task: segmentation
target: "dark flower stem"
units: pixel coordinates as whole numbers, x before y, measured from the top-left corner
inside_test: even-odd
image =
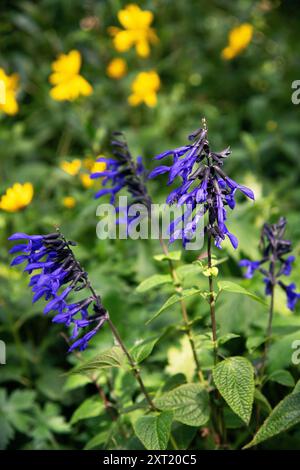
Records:
[[[185,330],[188,337],[193,356],[199,381],[202,385],[205,381],[202,371],[200,363],[197,355],[195,343],[192,330],[190,324],[186,306],[184,299],[183,298],[180,302],[182,318],[185,326]],[[174,265],[171,259],[168,259],[170,273],[171,275],[176,292],[181,296],[183,291],[183,289],[178,278]],[[166,256],[169,256],[168,248],[163,239],[160,235],[160,243],[163,251]]]
[[[213,281],[213,277],[210,273],[208,280],[209,278],[209,294],[210,292],[209,299],[210,310],[211,322],[212,336],[213,340],[214,356],[214,363],[216,364],[218,359],[217,342],[216,322],[215,309],[215,301]],[[208,233],[207,249],[208,265],[208,269],[212,268],[211,245],[211,238],[212,238],[210,233]]]
[[[131,367],[134,375],[147,402],[148,402],[149,406],[152,411],[157,411],[157,408],[155,406],[148,393],[141,377],[140,372],[135,362],[126,347],[122,340],[118,331],[111,320],[107,312],[107,321],[114,337],[126,356]],[[99,309],[99,312],[103,308],[101,304],[100,299],[95,290],[91,284],[90,280],[87,277],[86,282],[86,286],[90,291],[92,295],[95,302]],[[81,264],[77,261],[71,248],[64,236],[63,238],[73,256],[74,260],[82,270]]]
[[[149,406],[152,411],[157,411],[157,409],[154,404],[148,393],[141,377],[140,372],[137,366],[129,352],[123,342],[115,326],[111,320],[109,317],[107,321],[114,336],[117,342],[123,351],[126,356],[131,367],[134,375],[147,402],[148,402]]]
[[[271,277],[271,286],[269,313],[268,322],[266,332],[266,340],[265,342],[263,355],[261,371],[261,377],[263,377],[265,370],[267,357],[270,343],[270,339],[272,332],[272,326],[274,310],[275,290],[276,281],[275,276],[275,264],[273,260],[271,263],[270,271]]]

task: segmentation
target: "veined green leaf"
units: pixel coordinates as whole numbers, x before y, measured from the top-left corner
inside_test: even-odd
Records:
[[[79,366],[73,369],[70,373],[73,374],[80,374],[105,368],[116,367],[121,367],[125,366],[126,362],[126,358],[124,353],[119,346],[113,346],[112,348],[99,354],[92,359],[85,362]]]
[[[208,393],[202,385],[198,384],[184,384],[166,393],[160,397],[154,400],[155,405],[160,409],[166,411],[172,411],[174,415],[174,419],[184,424],[191,426],[202,426],[209,420],[209,398]]]
[[[273,410],[255,435],[251,442],[247,444],[244,448],[248,448],[258,444],[282,432],[299,423],[300,423],[300,393],[292,393],[284,398]]]
[[[140,440],[147,450],[166,450],[170,436],[173,413],[171,412],[162,412],[161,414],[154,416],[142,416],[135,422],[134,426],[134,430],[137,436]]]
[[[247,424],[249,423],[251,415],[254,396],[254,370],[252,364],[244,357],[235,356],[222,361],[213,368],[213,378],[216,385],[222,396],[233,411]]]

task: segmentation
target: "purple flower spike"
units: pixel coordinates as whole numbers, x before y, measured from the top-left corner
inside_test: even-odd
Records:
[[[281,217],[277,223],[273,224],[264,224],[261,234],[261,247],[263,258],[259,261],[252,261],[244,259],[240,261],[239,266],[247,268],[244,277],[247,278],[252,278],[255,271],[259,271],[264,275],[265,291],[265,295],[272,295],[275,286],[278,285],[284,290],[287,296],[287,305],[290,310],[294,310],[297,303],[300,297],[300,293],[296,293],[296,285],[292,283],[288,285],[284,284],[280,279],[282,275],[289,276],[292,271],[292,265],[295,260],[295,256],[289,255],[286,259],[285,257],[292,249],[291,241],[283,239],[286,227],[286,219]]]
[[[94,293],[76,303],[68,303],[69,294],[80,291],[85,288],[90,289],[87,274],[76,259],[70,247],[75,242],[67,242],[60,232],[47,235],[30,235],[18,233],[11,236],[9,240],[27,240],[27,244],[17,245],[9,252],[14,253],[23,253],[15,257],[11,264],[13,267],[26,261],[27,265],[24,270],[30,274],[37,271],[39,273],[31,275],[29,286],[33,289],[33,303],[43,298],[48,302],[43,312],[47,314],[51,311],[56,311],[56,315],[52,320],[56,323],[63,323],[66,327],[73,326],[77,336],[83,329],[84,335],[71,346],[70,351],[78,347],[82,350],[86,348],[90,339],[94,336],[107,319],[108,315],[101,303],[99,298]],[[88,307],[93,304],[93,313],[89,316]],[[96,325],[91,331],[87,330],[91,325]]]
[[[189,138],[190,144],[163,152],[155,157],[156,161],[170,156],[173,161],[171,166],[164,165],[156,167],[150,174],[148,178],[154,178],[165,173],[169,173],[168,185],[173,184],[179,177],[181,181],[177,188],[171,191],[166,200],[167,204],[190,205],[193,209],[188,231],[190,242],[196,234],[200,218],[196,216],[199,211],[198,204],[203,204],[202,213],[208,212],[208,225],[203,229],[215,239],[215,244],[219,249],[227,236],[235,250],[238,245],[238,240],[227,228],[225,224],[228,206],[232,211],[235,207],[235,194],[238,189],[250,199],[255,199],[252,190],[237,183],[226,175],[221,168],[230,154],[229,147],[220,152],[214,152],[210,150],[206,126],[190,134]],[[170,242],[178,238],[178,227],[173,222],[172,227]],[[181,227],[181,236],[184,246],[187,242],[185,227]]]
[[[106,162],[106,170],[102,172],[97,172],[90,175],[90,179],[102,178],[102,186],[110,185],[109,187],[100,189],[94,196],[97,199],[110,194],[110,203],[115,204],[117,199],[117,195],[122,189],[126,189],[129,193],[131,197],[124,220],[118,219],[117,224],[123,222],[127,223],[127,227],[138,216],[130,216],[128,212],[131,206],[136,203],[145,205],[147,211],[150,211],[151,201],[144,183],[145,175],[145,170],[142,162],[142,158],[138,157],[136,163],[133,159],[125,139],[122,133],[115,132],[111,141],[112,149],[115,158],[107,158],[100,157],[97,161]],[[164,166],[159,169],[161,173],[167,172],[169,168]]]

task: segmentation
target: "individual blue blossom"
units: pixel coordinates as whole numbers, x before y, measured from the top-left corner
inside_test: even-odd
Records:
[[[263,258],[259,261],[253,261],[245,259],[241,260],[239,265],[247,270],[243,276],[247,278],[252,278],[256,270],[264,275],[265,291],[265,295],[272,295],[276,285],[278,285],[285,291],[287,298],[287,305],[290,310],[294,310],[297,303],[300,297],[300,293],[296,293],[296,285],[293,283],[286,285],[281,279],[282,276],[289,276],[292,271],[292,265],[295,260],[295,256],[291,255],[284,257],[293,249],[290,241],[284,239],[284,235],[286,227],[286,219],[281,217],[276,224],[264,224],[261,235],[260,244]]]
[[[97,172],[90,175],[92,179],[102,178],[102,189],[95,194],[95,199],[110,194],[110,203],[115,204],[117,195],[122,189],[126,189],[129,193],[131,197],[128,207],[122,208],[119,217],[119,223],[123,221],[129,223],[136,219],[136,217],[127,215],[131,206],[135,204],[141,204],[147,209],[147,214],[150,209],[151,201],[144,182],[145,176],[145,170],[142,162],[142,158],[138,157],[135,163],[129,149],[126,141],[122,133],[115,132],[111,141],[112,151],[115,158],[106,158],[100,157],[97,161],[106,163],[106,170],[102,172]],[[122,215],[124,219],[122,221]]]
[[[293,311],[300,297],[300,293],[297,293],[296,291],[296,287],[295,283],[291,283],[288,285],[286,285],[280,281],[279,284],[283,289],[286,293],[287,297],[287,305],[289,309]]]
[[[75,243],[67,241],[59,231],[46,235],[29,235],[22,233],[16,233],[8,239],[12,241],[22,241],[10,250],[10,254],[23,253],[17,255],[11,263],[11,267],[26,262],[24,270],[31,275],[29,285],[32,290],[34,303],[43,297],[47,302],[43,312],[47,314],[52,311],[57,313],[51,320],[55,323],[62,323],[69,327],[73,327],[72,340],[79,337],[70,347],[69,352],[75,349],[84,350],[87,346],[89,341],[99,330],[108,318],[108,314],[102,305],[100,297],[96,295],[91,287],[86,273],[76,259],[71,248]],[[74,303],[69,303],[69,296],[86,288],[92,291],[90,295]],[[89,314],[88,307],[93,305],[93,313]],[[83,332],[83,336],[79,336]]]
[[[253,276],[256,270],[259,269],[260,265],[261,265],[261,261],[252,261],[245,259],[244,259],[240,261],[239,265],[242,267],[246,267],[247,269],[244,275],[245,278],[251,279]]]
[[[207,136],[207,130],[205,126],[192,133],[189,137],[190,144],[185,146],[163,152],[154,158],[160,160],[171,156],[173,160],[170,165],[161,165],[157,167],[150,173],[149,178],[154,178],[162,174],[168,173],[168,185],[174,184],[175,179],[179,178],[180,184],[170,192],[166,200],[167,204],[176,204],[183,207],[183,217],[177,219],[177,223],[170,225],[170,243],[181,236],[184,245],[195,236],[201,218],[207,214],[207,222],[204,229],[206,233],[214,238],[216,245],[219,249],[227,236],[235,250],[238,245],[238,240],[229,230],[227,226],[227,207],[233,210],[235,206],[235,197],[238,190],[250,199],[254,199],[254,195],[251,189],[239,184],[227,176],[221,168],[231,152],[229,148],[217,153],[212,151]]]

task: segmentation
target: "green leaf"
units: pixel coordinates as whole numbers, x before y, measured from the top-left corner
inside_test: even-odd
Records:
[[[219,292],[225,291],[228,292],[245,295],[258,302],[264,305],[266,305],[266,301],[263,299],[250,292],[240,285],[230,281],[224,280],[226,281],[219,281],[218,284]]]
[[[5,449],[10,440],[12,439],[15,433],[14,429],[13,428],[9,422],[0,414],[0,450],[1,450]]]
[[[196,263],[189,264],[185,264],[183,265],[178,267],[176,270],[177,275],[182,279],[185,279],[186,277],[190,277],[194,275],[197,275],[203,271],[203,267],[198,262]]]
[[[166,261],[164,260],[178,261],[182,258],[181,257],[182,252],[179,250],[177,251],[171,251],[167,254],[169,255],[161,254],[155,255],[153,258],[157,261]]]
[[[136,363],[140,363],[146,359],[152,352],[153,349],[159,338],[157,337],[155,338],[150,338],[146,340],[140,342],[134,345],[132,349],[131,348],[131,353],[133,358]]]
[[[224,335],[223,335],[218,338],[218,345],[222,345],[231,340],[232,339],[240,337],[240,335],[232,333],[228,333]]]
[[[90,418],[98,416],[102,413],[104,409],[104,405],[99,396],[95,396],[87,399],[76,409],[71,418],[70,424],[72,425],[81,420]]]
[[[269,402],[259,389],[255,389],[254,397],[255,401],[259,403],[264,410],[265,410],[267,414],[270,414],[272,410],[272,408]]]
[[[174,419],[184,424],[191,426],[202,426],[209,420],[209,397],[207,392],[203,386],[199,384],[185,384],[176,388],[154,400],[155,405],[162,410],[174,412]]]
[[[258,444],[278,434],[287,430],[296,424],[300,423],[300,393],[292,393],[284,398],[273,410],[269,416],[262,425],[250,443],[249,443],[243,448],[248,448]]]
[[[235,356],[222,361],[213,368],[213,378],[216,385],[222,396],[233,411],[247,424],[249,423],[251,415],[254,396],[254,370],[252,365],[246,358]]]
[[[146,279],[139,284],[136,289],[136,292],[141,293],[145,292],[159,285],[161,285],[167,283],[172,283],[172,279],[171,275],[168,274],[164,275],[156,274]]]
[[[272,373],[267,379],[267,380],[271,381],[276,382],[284,386],[290,387],[294,387],[295,385],[295,381],[291,373],[285,370],[277,370]]]
[[[113,367],[121,367],[125,365],[125,354],[119,346],[113,346],[112,348],[99,354],[92,359],[87,361],[81,365],[73,369],[70,373],[73,374],[80,374],[90,372],[96,370],[108,368]]]
[[[292,356],[295,351],[292,347],[294,341],[299,340],[300,336],[300,331],[299,329],[294,332],[290,334],[278,337],[270,347],[268,355],[268,362],[267,360],[268,370],[271,372],[280,369],[288,368],[291,364]]]
[[[251,353],[253,353],[259,346],[265,342],[266,338],[263,336],[249,336],[251,337],[247,338],[246,344],[247,350]]]
[[[300,393],[300,379],[299,379],[295,386],[293,392],[291,393]]]
[[[84,375],[77,375],[76,374],[68,376],[63,388],[64,391],[69,391],[82,387],[91,382],[91,379],[88,377]]]
[[[154,316],[146,322],[147,325],[155,319],[168,308],[186,298],[197,294],[201,294],[201,290],[200,290],[196,288],[189,288],[191,289],[187,289],[183,290],[182,294],[180,296],[178,293],[174,294],[168,299],[167,300],[159,310],[159,311],[154,314]]]
[[[89,450],[102,445],[103,444],[107,441],[108,433],[107,431],[102,431],[96,435],[90,440],[88,442],[85,446],[84,448],[85,450]]]
[[[134,426],[134,430],[137,436],[140,440],[147,450],[166,450],[170,436],[171,428],[173,417],[173,412],[163,412],[156,416],[142,416],[135,422]]]

